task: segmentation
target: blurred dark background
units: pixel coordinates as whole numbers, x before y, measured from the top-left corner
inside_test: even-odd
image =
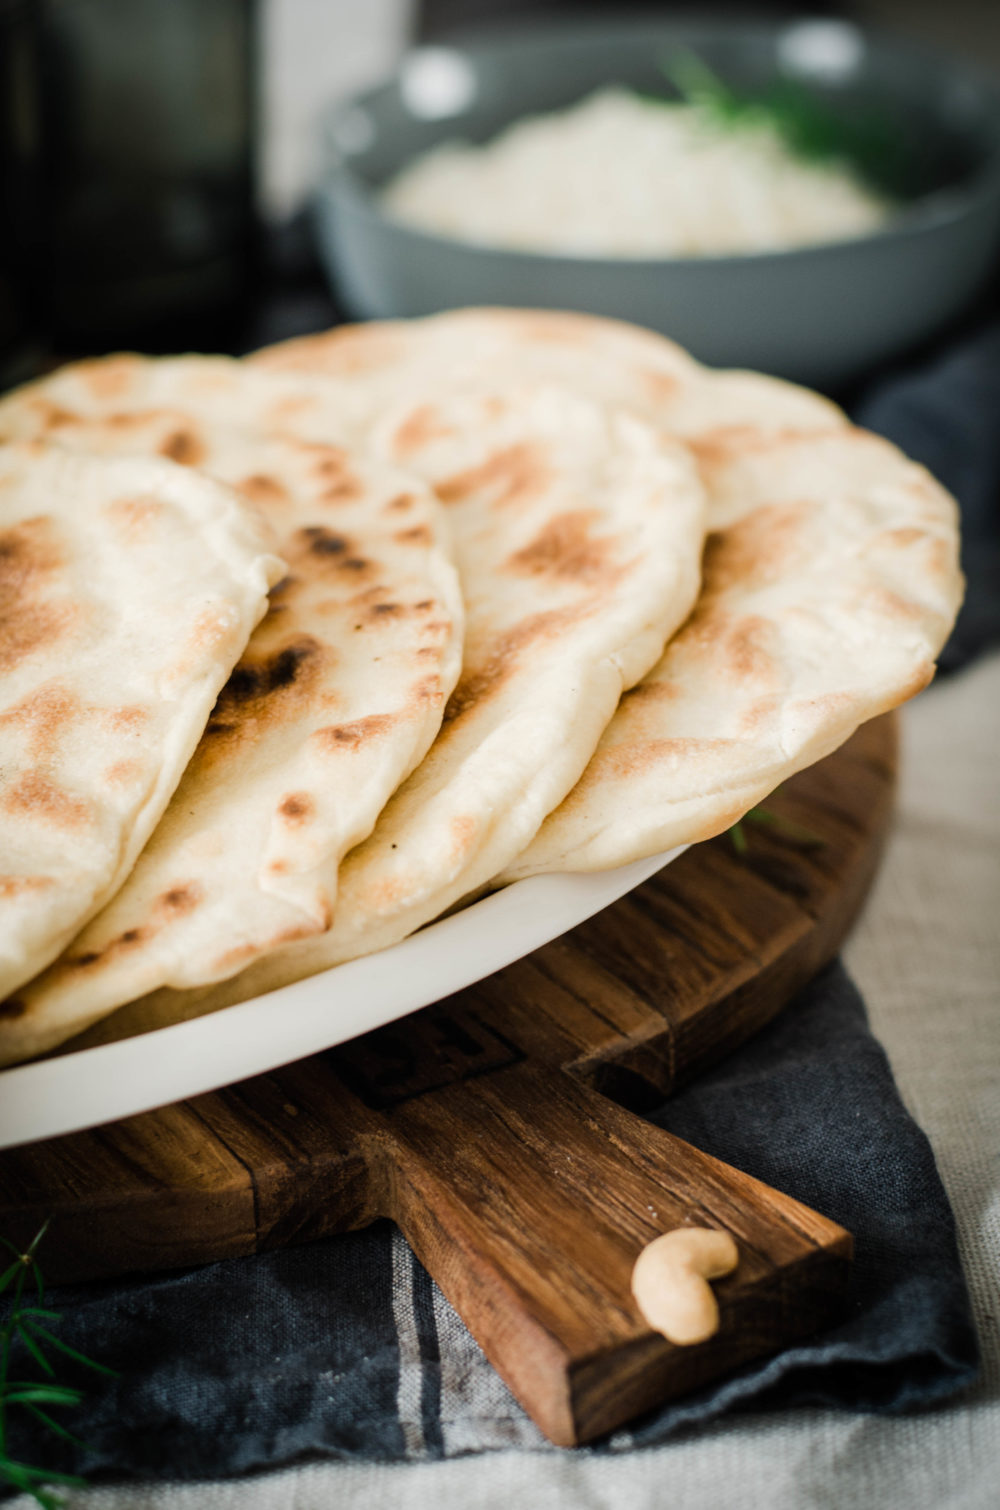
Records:
[[[1000,0],[865,0],[827,5],[727,3],[678,6],[633,0],[624,7],[601,0],[0,0],[0,196],[4,234],[0,242],[0,383],[8,385],[71,355],[128,346],[154,351],[194,349],[236,351],[329,323],[339,317],[314,255],[304,203],[316,171],[316,122],[325,104],[388,73],[406,46],[507,24],[522,26],[599,15],[841,16],[952,50],[1000,72]]]

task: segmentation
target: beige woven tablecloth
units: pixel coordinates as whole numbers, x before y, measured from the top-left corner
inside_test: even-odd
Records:
[[[441,1510],[441,1506],[561,1510],[669,1506],[671,1510],[831,1510],[842,1505],[883,1510],[995,1510],[1000,1504],[1000,831],[1000,655],[932,688],[904,712],[904,761],[898,823],[874,894],[847,950],[847,961],[868,1003],[874,1029],[887,1047],[903,1096],[932,1141],[954,1208],[985,1359],[981,1380],[962,1400],[920,1415],[891,1419],[808,1410],[741,1418],[656,1449],[612,1455],[547,1450],[504,1452],[440,1462],[388,1466],[319,1463],[230,1483],[93,1489],[71,1495],[71,1510],[410,1510]],[[10,1505],[30,1510],[22,1497]]]

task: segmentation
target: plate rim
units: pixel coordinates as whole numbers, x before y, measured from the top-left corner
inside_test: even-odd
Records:
[[[0,1070],[0,1150],[86,1130],[205,1094],[323,1051],[406,1016],[483,979],[564,934],[613,903],[680,856],[687,844],[609,870],[542,874],[519,880],[429,924],[391,947],[333,967],[270,992],[194,1018],[107,1043]],[[330,1011],[331,983],[343,991],[335,1012]],[[375,991],[375,1004],[364,995]]]

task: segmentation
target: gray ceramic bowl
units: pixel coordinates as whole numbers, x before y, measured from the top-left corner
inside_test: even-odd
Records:
[[[465,305],[494,304],[578,309],[630,320],[665,332],[710,364],[753,367],[824,387],[836,386],[931,334],[964,306],[994,265],[1000,236],[1000,87],[970,68],[910,46],[870,36],[843,22],[800,22],[782,25],[668,24],[588,25],[415,51],[390,83],[336,108],[324,124],[328,167],[315,201],[322,251],[339,295],[351,313],[363,318],[414,316]],[[418,154],[447,138],[485,141],[521,115],[566,106],[609,81],[663,92],[662,59],[681,49],[692,50],[732,86],[750,90],[791,75],[832,102],[876,104],[898,128],[906,152],[897,187],[907,193],[906,209],[882,232],[849,241],[781,252],[712,258],[623,260],[573,257],[487,249],[406,228],[381,213],[376,190]]]

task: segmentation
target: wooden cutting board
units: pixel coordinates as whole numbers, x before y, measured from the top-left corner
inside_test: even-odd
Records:
[[[828,1323],[841,1305],[851,1250],[851,1236],[827,1219],[635,1116],[753,1034],[838,950],[873,876],[890,818],[896,770],[896,722],[890,715],[863,727],[843,749],[790,781],[766,803],[769,812],[816,835],[818,844],[777,825],[748,824],[745,855],[726,836],[696,847],[630,895],[577,929],[470,989],[339,1048],[216,1093],[103,1127],[0,1154],[0,1234],[22,1243],[51,1215],[44,1265],[52,1281],[175,1267],[297,1243],[390,1217],[396,1222],[523,1405],[552,1440],[565,1445],[589,1441],[638,1413]],[[715,1286],[722,1324],[706,1343],[676,1347],[646,1326],[629,1291],[632,1266],[641,1249],[663,1231],[686,1225],[724,1228],[739,1244],[739,1268]]]

